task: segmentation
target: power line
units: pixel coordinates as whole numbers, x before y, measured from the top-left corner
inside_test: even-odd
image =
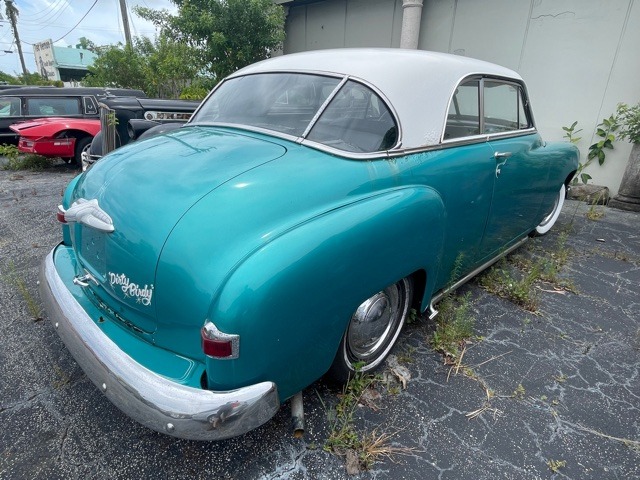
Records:
[[[64,38],[70,33],[79,25],[95,6],[99,0],[95,0],[91,7],[89,9],[77,23],[66,33],[61,37],[51,43],[55,43]]]
[[[65,0],[57,0],[46,8],[40,11],[30,15],[30,20],[21,19],[29,23],[33,21],[45,20],[50,12],[50,11],[54,11],[61,5],[59,4]]]
[[[43,12],[41,15],[37,16],[25,15],[26,18],[21,19],[22,23],[33,25],[46,26],[50,18],[69,7],[69,3],[61,3],[60,1],[51,5],[48,11]]]

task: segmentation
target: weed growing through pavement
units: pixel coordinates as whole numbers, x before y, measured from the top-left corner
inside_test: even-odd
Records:
[[[532,287],[535,282],[540,279],[541,265],[530,263],[530,267],[526,273],[519,275],[510,268],[507,260],[503,259],[481,276],[478,281],[480,286],[491,293],[507,299],[529,311],[536,311],[537,307],[537,294]]]
[[[548,466],[554,473],[558,473],[560,469],[565,467],[566,465],[566,461],[562,460],[554,460],[552,459],[547,461]]]
[[[535,288],[540,281],[551,284],[556,291],[569,291],[576,292],[574,285],[569,281],[560,277],[560,272],[568,261],[570,251],[566,244],[568,237],[568,231],[564,230],[559,235],[554,247],[545,251],[537,258],[530,255],[516,254],[501,260],[478,279],[478,284],[489,292],[507,299],[529,311],[536,312],[538,303],[538,294]],[[533,251],[536,246],[531,246],[528,251]]]
[[[525,389],[522,384],[519,384],[514,391],[512,395],[512,397],[519,400],[523,400],[525,396],[526,392]]]
[[[435,320],[436,328],[431,339],[431,345],[434,350],[443,354],[450,359],[454,359],[458,358],[466,340],[473,335],[474,320],[470,313],[471,302],[469,293],[462,295],[446,295],[438,305],[439,312]]]
[[[586,218],[592,221],[597,221],[601,219],[604,215],[605,213],[603,208],[601,207],[597,207],[596,204],[592,204],[586,214]]]
[[[324,450],[348,457],[356,456],[359,470],[367,470],[377,461],[383,457],[392,458],[396,455],[406,455],[411,453],[413,449],[391,445],[390,441],[394,434],[386,432],[380,432],[377,428],[370,432],[359,432],[356,428],[354,422],[354,414],[366,391],[372,388],[381,378],[377,375],[365,374],[361,372],[362,363],[354,365],[355,373],[345,387],[337,405],[329,413],[331,429],[329,436],[324,445]]]
[[[32,293],[27,287],[26,283],[23,277],[19,275],[15,268],[15,266],[12,261],[9,265],[9,272],[4,276],[7,283],[15,287],[23,298],[27,307],[29,314],[33,317],[34,321],[38,321],[42,320],[41,313],[41,309],[36,299]]]

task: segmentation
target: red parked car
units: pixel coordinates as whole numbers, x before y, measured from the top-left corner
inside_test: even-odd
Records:
[[[23,122],[13,125],[9,128],[19,135],[18,149],[25,153],[33,153],[49,157],[60,157],[66,159],[73,160],[80,165],[82,152],[88,150],[95,135],[99,132],[101,127],[99,119],[68,118],[62,117],[47,117]]]

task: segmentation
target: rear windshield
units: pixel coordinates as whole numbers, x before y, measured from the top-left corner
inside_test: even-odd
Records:
[[[382,99],[369,87],[351,80],[346,82],[334,96],[318,118],[317,114],[326,101],[340,83],[341,79],[317,75],[290,73],[270,73],[233,78],[226,81],[212,94],[193,118],[191,123],[221,124],[232,124],[240,126],[256,127],[299,137],[303,135],[314,119],[314,123],[306,139],[341,150],[356,153],[370,153],[389,149],[397,143],[397,128],[392,115]]]

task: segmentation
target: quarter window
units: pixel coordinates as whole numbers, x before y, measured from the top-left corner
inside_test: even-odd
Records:
[[[383,101],[369,88],[353,81],[348,81],[331,101],[310,132],[307,139],[345,151],[361,153],[368,153],[387,150],[393,147],[397,143],[398,133],[393,117]]]
[[[456,90],[450,103],[444,137],[445,140],[476,135],[480,133],[479,98],[479,80],[474,80],[461,84]]]

